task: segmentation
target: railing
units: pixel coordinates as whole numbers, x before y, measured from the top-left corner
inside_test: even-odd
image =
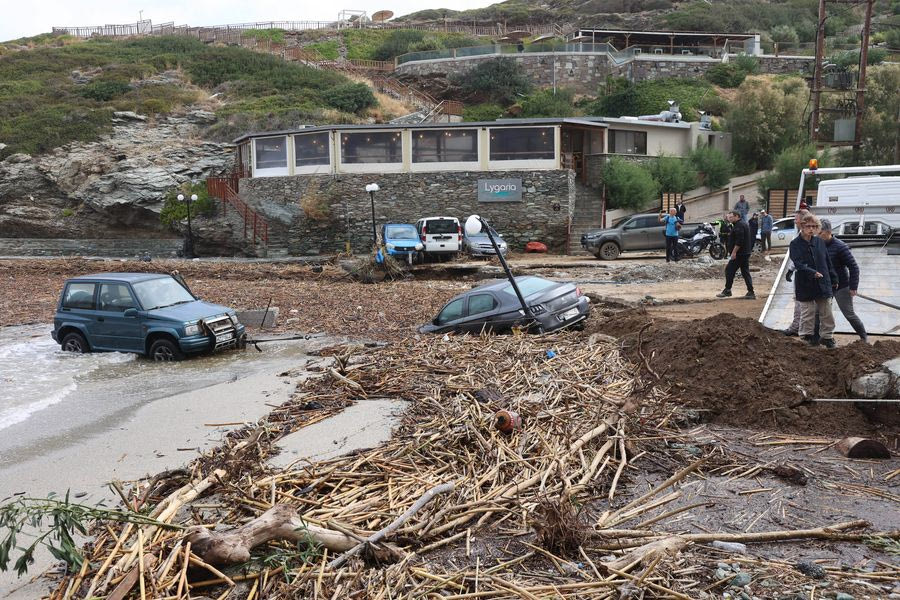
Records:
[[[385,77],[372,77],[372,83],[376,90],[393,96],[420,109],[431,112],[440,104],[435,98],[424,92],[415,89],[402,83],[396,79]]]
[[[634,49],[617,50],[608,43],[576,43],[554,43],[525,45],[521,47],[510,44],[499,44],[407,53],[399,56],[395,60],[397,65],[414,62],[477,56],[506,55],[523,55],[531,53],[548,53],[571,54],[576,53],[607,54],[615,64],[623,64],[633,59],[635,54]]]
[[[260,30],[275,29],[287,31],[359,29],[410,29],[428,31],[437,31],[491,37],[501,37],[513,31],[527,33],[531,35],[564,35],[565,28],[557,23],[511,26],[500,24],[482,25],[443,21],[419,23],[392,22],[387,23],[357,19],[353,20],[318,21],[280,21],[254,22],[208,26],[192,26],[167,23],[152,27],[151,20],[144,20],[131,24],[76,27],[53,27],[53,33],[63,33],[79,37],[106,36],[122,37],[137,35],[186,35],[206,40],[222,41],[232,34],[247,30]]]
[[[222,200],[223,215],[227,214],[227,205],[231,205],[243,219],[243,238],[248,239],[248,233],[252,235],[252,242],[256,245],[258,238],[264,245],[268,245],[268,223],[254,210],[238,196],[237,191],[241,173],[233,173],[232,175],[223,177],[210,177],[206,180],[208,196]]]

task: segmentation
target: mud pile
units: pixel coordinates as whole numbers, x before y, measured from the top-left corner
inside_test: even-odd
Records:
[[[900,341],[882,341],[869,345],[859,342],[829,350],[822,347],[810,347],[796,338],[788,338],[751,320],[724,313],[705,319],[692,321],[670,321],[652,317],[641,309],[621,312],[605,321],[589,325],[590,329],[621,338],[625,353],[637,364],[643,364],[642,353],[650,367],[681,403],[702,411],[701,419],[735,426],[847,435],[870,432],[875,426],[851,403],[817,403],[810,400],[820,398],[846,398],[850,380],[862,374],[878,370],[882,362],[900,355]],[[640,352],[638,342],[639,332],[649,324],[640,336]]]

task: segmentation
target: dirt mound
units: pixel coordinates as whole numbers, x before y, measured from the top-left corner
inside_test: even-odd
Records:
[[[859,342],[830,350],[820,347],[810,347],[796,338],[788,338],[751,320],[724,313],[696,321],[670,321],[652,317],[642,310],[630,310],[590,326],[593,330],[620,337],[627,355],[637,364],[642,364],[641,352],[646,357],[650,368],[671,385],[672,393],[684,404],[705,412],[703,419],[745,427],[762,427],[793,431],[844,434],[869,432],[874,426],[850,403],[813,403],[810,398],[847,398],[848,381],[862,374],[878,370],[882,362],[900,355],[900,341],[882,341],[869,345]]]

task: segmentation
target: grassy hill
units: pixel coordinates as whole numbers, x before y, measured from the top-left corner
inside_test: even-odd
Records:
[[[356,121],[361,117],[348,111],[360,106],[359,102],[347,102],[348,96],[370,106],[374,99],[369,91],[339,74],[317,70],[240,48],[210,46],[185,37],[160,37],[125,40],[99,39],[79,42],[66,37],[41,36],[0,46],[0,143],[7,144],[0,158],[15,152],[39,154],[74,140],[88,141],[96,139],[111,127],[112,111],[130,110],[149,115],[163,115],[217,94],[209,105],[222,119],[208,134],[221,139],[260,126],[269,128],[302,122]],[[34,47],[26,50],[11,50],[27,44]]]

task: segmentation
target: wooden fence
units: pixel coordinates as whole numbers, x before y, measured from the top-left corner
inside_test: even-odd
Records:
[[[783,218],[791,215],[796,211],[797,203],[797,190],[779,189],[773,189],[768,192],[766,207],[767,212],[775,219]],[[804,201],[809,207],[814,204],[817,194],[817,190],[804,190]]]

